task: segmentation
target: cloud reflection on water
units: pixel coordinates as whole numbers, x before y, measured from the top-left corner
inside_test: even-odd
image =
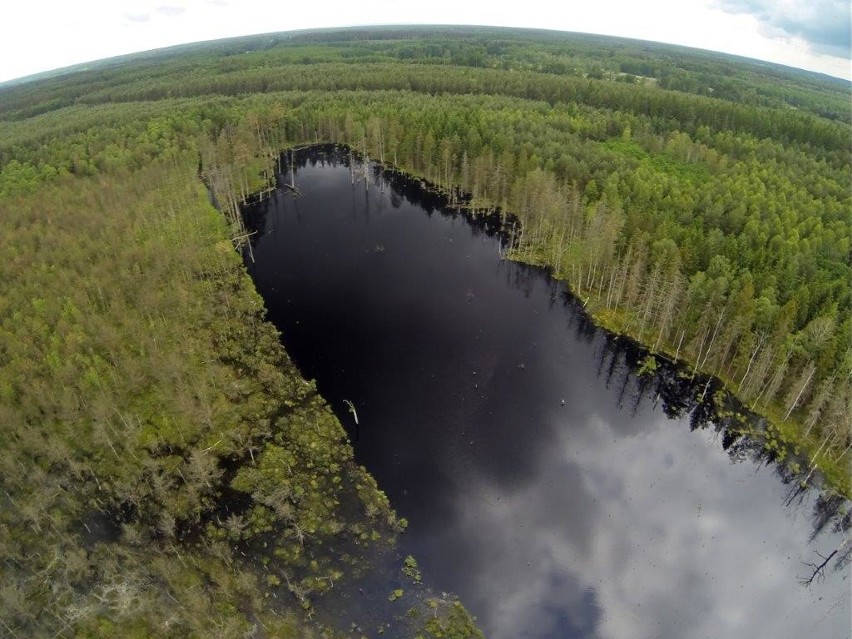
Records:
[[[625,411],[587,419],[581,429],[555,419],[550,425],[550,441],[538,449],[534,478],[510,492],[478,476],[466,477],[466,490],[455,495],[454,520],[446,522],[447,548],[460,540],[477,540],[457,553],[469,556],[471,583],[459,589],[479,595],[469,602],[492,639],[572,637],[632,638],[750,637],[844,637],[849,630],[848,580],[839,584],[841,575],[830,575],[826,589],[804,589],[797,581],[812,550],[808,545],[810,502],[791,510],[781,507],[784,489],[771,469],[732,463],[712,431],[690,432],[684,420],[674,423],[655,411],[643,409],[632,418]],[[829,552],[838,541],[836,535],[816,547]]]

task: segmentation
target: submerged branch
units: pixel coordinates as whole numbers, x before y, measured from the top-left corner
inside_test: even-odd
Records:
[[[356,426],[357,424],[358,426],[359,422],[356,409],[355,408],[353,403],[349,400],[344,399],[343,401],[348,405],[349,409],[349,410],[353,415]]]

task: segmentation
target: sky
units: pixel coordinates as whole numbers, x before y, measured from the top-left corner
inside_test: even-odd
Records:
[[[5,0],[0,23],[0,81],[108,57],[179,44],[227,37],[300,29],[375,24],[470,24],[543,28],[620,36],[677,44],[746,56],[851,79],[850,52],[850,0],[615,0],[512,0],[432,0],[420,2],[397,0],[291,2],[271,0]]]

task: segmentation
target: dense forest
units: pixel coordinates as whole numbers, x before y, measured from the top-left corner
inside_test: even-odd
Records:
[[[805,462],[802,479],[848,497],[852,366],[849,83],[764,63],[649,43],[556,33],[477,28],[340,30],[258,36],[134,55],[0,87],[0,278],[0,407],[6,425],[0,437],[0,538],[4,560],[0,622],[8,636],[323,636],[333,632],[310,617],[312,598],[346,573],[363,569],[355,554],[324,552],[334,538],[362,545],[391,543],[401,524],[368,474],[355,466],[342,426],[283,351],[233,247],[246,243],[238,204],[268,184],[280,151],[296,145],[332,141],[424,180],[467,211],[501,213],[514,259],[548,266],[607,328],[632,336],[660,358],[685,360],[692,371],[719,376],[729,391],[768,420],[786,455]],[[477,631],[458,603],[434,597],[421,636],[476,636]]]

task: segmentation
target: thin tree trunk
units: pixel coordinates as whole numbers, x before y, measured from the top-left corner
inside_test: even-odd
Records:
[[[810,366],[810,371],[806,379],[801,386],[794,400],[790,405],[783,419],[783,422],[787,420],[792,412],[796,407],[803,393],[809,384],[812,378],[816,368],[812,363]]]

